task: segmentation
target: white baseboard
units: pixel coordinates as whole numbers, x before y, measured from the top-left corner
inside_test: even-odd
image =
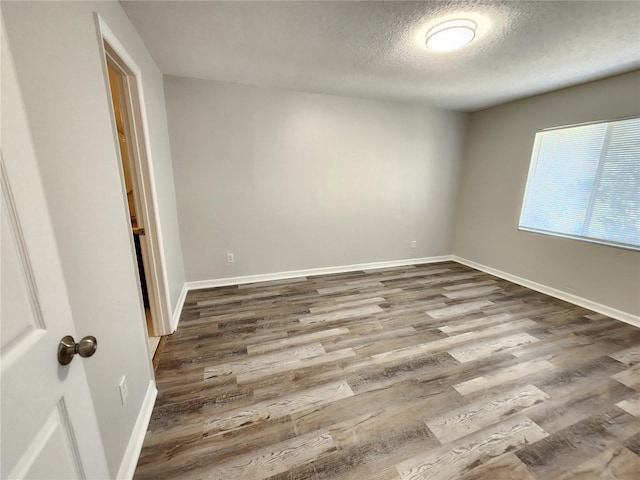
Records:
[[[173,316],[173,329],[177,328],[178,323],[186,295],[191,290],[219,287],[269,281],[346,272],[403,266],[453,261],[493,275],[534,290],[594,311],[640,328],[640,317],[587,299],[582,297],[541,284],[455,255],[438,256],[408,259],[318,268],[253,275],[223,278],[188,282],[184,284],[179,301]]]
[[[560,290],[520,277],[487,266],[482,264],[453,255],[452,260],[470,267],[490,274],[548,295],[594,311],[637,327],[640,327],[640,317],[578,296],[571,293]]]
[[[152,413],[155,402],[158,392],[154,381],[151,379],[135,424],[116,478],[119,480],[129,480],[133,478]]]
[[[453,260],[451,255],[427,257],[370,263],[318,268],[253,275],[187,282],[185,284],[186,290],[193,290],[217,287],[261,282],[304,277],[356,271],[412,265],[434,263]]]
[[[186,282],[183,286],[180,294],[175,308],[173,314],[171,321],[171,333],[176,331],[186,298],[188,291]]]

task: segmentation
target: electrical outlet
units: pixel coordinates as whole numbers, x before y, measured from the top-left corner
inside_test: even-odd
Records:
[[[119,384],[119,388],[121,399],[122,405],[125,405],[128,395],[128,387],[127,383],[126,376],[122,376],[122,377]]]
[[[417,244],[416,240],[413,240],[411,243],[411,247],[412,249],[416,248]]]
[[[227,253],[226,256],[226,262],[229,263],[234,263],[234,254],[232,253]]]

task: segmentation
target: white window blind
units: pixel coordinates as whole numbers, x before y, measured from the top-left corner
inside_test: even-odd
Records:
[[[581,125],[541,131],[536,134],[531,162],[518,229],[640,250],[640,118],[630,119]]]

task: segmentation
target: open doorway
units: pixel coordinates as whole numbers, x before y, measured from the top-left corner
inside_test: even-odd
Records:
[[[152,358],[157,348],[160,340],[160,335],[155,335],[149,292],[145,270],[145,261],[142,251],[142,246],[146,233],[138,205],[140,201],[140,193],[134,180],[136,172],[132,167],[131,162],[133,155],[132,146],[135,139],[131,138],[131,120],[128,115],[125,91],[126,74],[117,64],[115,55],[110,55],[107,50],[107,67],[113,110],[119,145],[119,151],[131,228],[131,232],[135,247],[135,257],[137,265],[140,289],[142,297],[149,340],[150,353]]]
[[[114,141],[119,152],[123,199],[128,208],[127,222],[131,237],[131,258],[138,272],[141,303],[144,307],[145,329],[149,338],[149,348],[152,359],[162,336],[173,333],[175,316],[171,309],[163,250],[151,157],[144,97],[142,90],[141,72],[138,66],[99,15],[95,14],[103,60],[105,84],[110,94],[109,102],[113,117],[113,127]],[[141,311],[140,319],[144,322]]]
[[[156,213],[144,208],[150,204],[145,195],[141,166],[141,132],[136,129],[134,100],[136,87],[135,78],[124,62],[116,53],[107,42],[104,42],[107,71],[114,119],[118,142],[123,182],[130,223],[130,230],[134,247],[134,259],[137,266],[139,283],[146,323],[146,329],[149,342],[149,349],[152,359],[155,354],[161,339],[157,326],[159,322],[155,320],[160,311],[160,304],[156,289],[152,288],[154,270],[148,237],[149,232],[146,227],[150,214]]]

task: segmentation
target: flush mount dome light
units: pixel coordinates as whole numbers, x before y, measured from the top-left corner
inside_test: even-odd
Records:
[[[469,43],[474,39],[477,25],[474,21],[466,19],[456,19],[441,23],[435,26],[428,31],[426,37],[426,45],[429,49],[437,51],[448,51],[460,48]]]

